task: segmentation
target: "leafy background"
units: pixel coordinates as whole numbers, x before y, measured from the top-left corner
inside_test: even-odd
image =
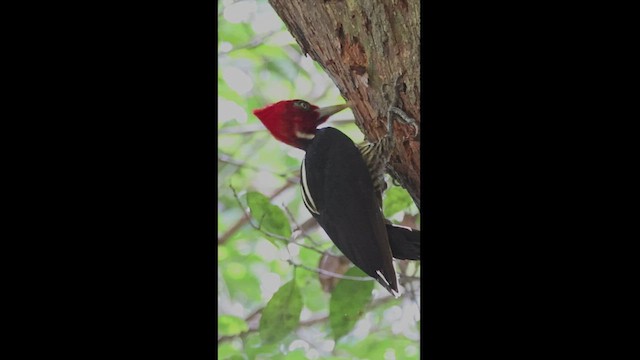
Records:
[[[304,55],[266,0],[224,1],[218,3],[218,170],[218,358],[223,359],[417,359],[419,355],[419,281],[416,281],[419,263],[396,261],[405,289],[401,299],[394,299],[377,283],[366,278],[358,268],[348,269],[326,253],[340,255],[322,230],[316,226],[302,203],[298,186],[300,165],[304,152],[275,141],[252,114],[252,110],[283,99],[301,98],[320,106],[345,103],[337,88],[317,64]],[[385,215],[394,222],[419,228],[420,216],[405,190],[389,183],[390,188],[385,195]],[[365,138],[355,124],[349,109],[333,116],[328,125],[338,128],[357,142]],[[322,283],[317,268],[328,269],[360,280],[340,280],[325,276]]]

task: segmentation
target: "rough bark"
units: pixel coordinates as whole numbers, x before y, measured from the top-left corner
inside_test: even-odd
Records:
[[[420,2],[416,0],[383,0],[363,1],[353,0],[331,1],[283,0],[268,0],[272,5],[304,52],[323,67],[340,90],[344,98],[352,102],[356,122],[369,141],[375,141],[386,134],[387,111],[389,106],[395,78],[401,74],[404,91],[399,94],[398,106],[420,124]],[[388,171],[411,195],[416,204],[420,209],[420,147],[419,138],[413,138],[413,127],[395,121],[396,144]]]

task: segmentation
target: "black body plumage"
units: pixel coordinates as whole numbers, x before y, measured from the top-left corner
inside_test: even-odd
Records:
[[[392,261],[392,256],[402,259],[419,259],[419,232],[387,224],[384,219],[369,170],[359,150],[350,138],[338,130],[328,127],[319,130],[306,146],[306,155],[302,165],[302,183],[304,203],[337,247],[358,267],[375,279],[394,295],[398,294],[397,278]]]

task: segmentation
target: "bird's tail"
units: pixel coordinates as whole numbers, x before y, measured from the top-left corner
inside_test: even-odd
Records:
[[[387,223],[386,227],[393,258],[403,260],[420,260],[420,231],[406,227],[394,225]]]

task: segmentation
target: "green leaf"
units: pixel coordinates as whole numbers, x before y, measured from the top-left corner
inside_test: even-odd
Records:
[[[249,60],[259,69],[262,67],[265,61],[278,60],[284,60],[291,61],[290,57],[286,53],[281,46],[269,45],[262,43],[254,47],[235,50],[228,54],[230,58]]]
[[[252,29],[250,24],[244,23],[231,23],[226,21],[222,21],[218,26],[218,41],[225,41],[231,43],[234,47],[244,46],[250,42],[254,36],[254,33]]]
[[[336,346],[336,350],[341,351],[347,351],[352,354],[357,355],[358,358],[382,358],[386,352],[393,352],[396,359],[419,359],[419,341],[410,340],[402,336],[392,336],[380,334],[371,334],[357,343],[341,343]]]
[[[306,355],[305,351],[302,349],[298,349],[288,353],[284,358],[284,360],[307,360],[308,358]]]
[[[222,80],[218,82],[218,97],[223,98],[227,100],[232,101],[245,108],[246,110],[246,98],[244,98],[239,94],[231,88]],[[223,123],[217,125],[234,126],[228,122]],[[218,126],[222,129],[223,127]]]
[[[287,218],[282,210],[277,206],[270,204],[269,199],[264,195],[258,192],[249,192],[246,197],[248,206],[250,207],[251,216],[255,219],[257,226],[269,233],[281,236],[288,239],[291,235],[291,227]]]
[[[254,301],[259,301],[261,297],[260,283],[258,279],[249,267],[254,263],[264,261],[256,255],[240,255],[234,252],[233,256],[224,261],[224,265],[219,268],[221,272],[232,300],[238,301],[245,299],[250,299]]]
[[[361,281],[341,279],[338,283],[331,296],[329,307],[330,314],[329,317],[330,325],[335,341],[347,334],[352,330],[359,318],[363,315],[366,305],[370,303],[372,296],[372,292],[374,285],[374,281]],[[344,274],[349,276],[366,277],[367,275],[363,271],[356,267],[353,267]]]
[[[223,360],[228,360],[245,359],[242,357],[242,353],[238,350],[232,345],[228,343],[224,343],[220,345],[219,344],[217,351],[218,359]]]
[[[391,217],[399,212],[408,210],[412,206],[413,202],[410,196],[406,190],[398,186],[394,186],[389,189],[385,192],[385,197],[383,203],[384,210],[384,214],[387,218]]]
[[[293,279],[279,289],[268,303],[262,313],[259,328],[259,333],[262,340],[266,343],[273,343],[281,340],[293,331],[298,326],[303,303],[300,291]]]
[[[297,74],[299,70],[298,66],[290,60],[276,60],[266,61],[264,65],[266,70],[270,71],[275,74],[279,75],[283,79],[294,79]]]
[[[305,307],[313,312],[326,311],[328,307],[328,295],[322,291],[321,284],[319,281],[317,273],[310,271],[300,271],[296,273],[296,279],[298,286],[304,289],[303,296]],[[299,258],[301,263],[311,267],[318,267],[321,256],[319,253],[305,249],[300,250]]]
[[[244,319],[229,315],[223,315],[218,317],[218,333],[223,336],[229,336],[241,334],[243,332],[248,331],[248,326]]]
[[[258,334],[252,333],[245,338],[244,344],[244,349],[246,352],[247,356],[250,360],[257,359],[270,359],[275,358],[281,354],[279,348],[279,344],[266,344],[262,343]]]

